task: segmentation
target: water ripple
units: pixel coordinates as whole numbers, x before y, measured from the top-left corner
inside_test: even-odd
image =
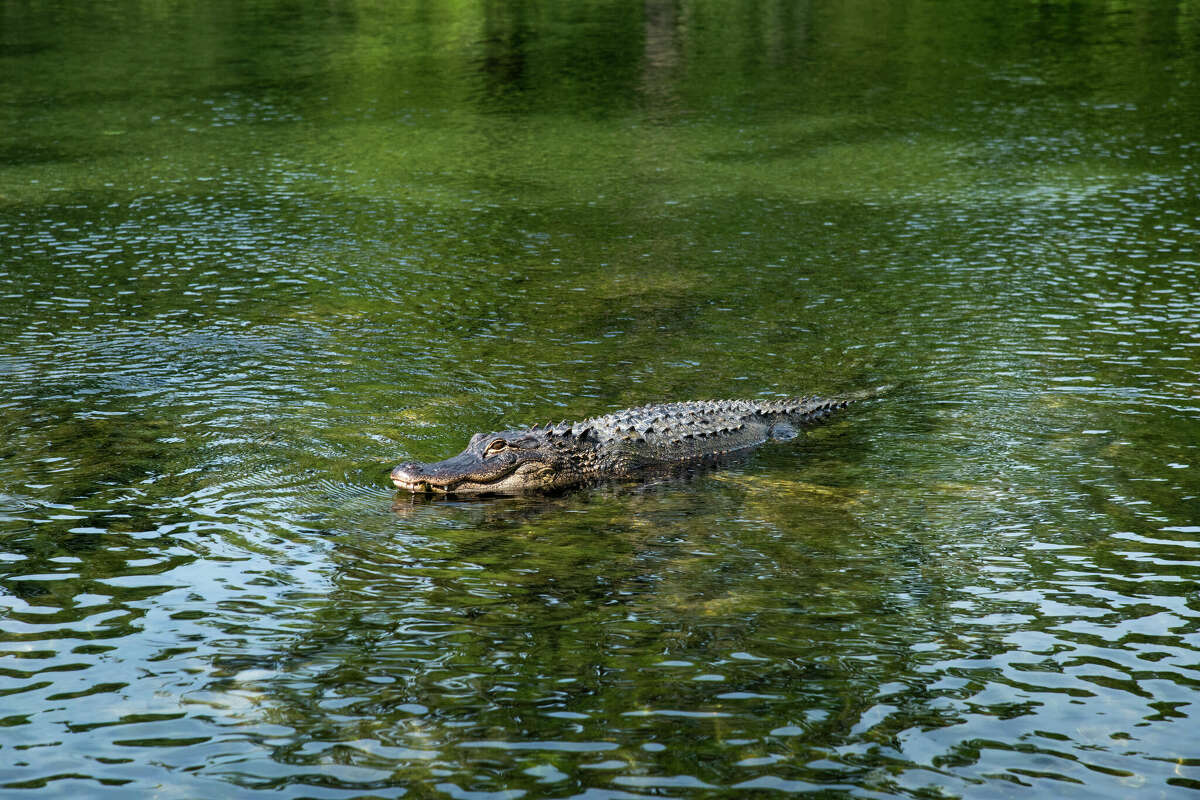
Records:
[[[767,792],[858,796],[1171,797],[1200,785],[1192,737],[1200,679],[1200,606],[1197,602],[1200,280],[1194,14],[1183,8],[1077,14],[1043,3],[999,16],[966,8],[935,18],[784,7],[769,22],[702,2],[682,16],[657,3],[630,17],[598,6],[422,15],[363,4],[152,15],[117,1],[41,16],[6,7],[6,103],[16,134],[0,139],[0,671],[0,792],[33,798],[53,794],[199,796],[697,797]],[[613,485],[549,498],[438,502],[393,493],[389,465],[456,453],[472,433],[666,399],[851,390],[887,382],[900,388],[785,446],[767,447],[730,469],[644,486]]]

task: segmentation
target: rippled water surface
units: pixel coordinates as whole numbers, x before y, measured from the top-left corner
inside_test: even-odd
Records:
[[[0,793],[6,798],[616,798],[708,796],[1170,798],[1200,795],[1200,4],[660,1],[376,4],[372,2],[0,3]],[[771,445],[727,469],[538,498],[436,503],[395,494],[386,477],[395,462],[452,455],[472,433],[666,400],[848,392],[883,383],[897,387],[786,445]]]

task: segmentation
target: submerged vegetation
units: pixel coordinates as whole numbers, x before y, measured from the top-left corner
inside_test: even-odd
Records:
[[[988,797],[1026,790],[1057,797],[1165,797],[1200,786],[1191,740],[1198,689],[1196,348],[1200,345],[1200,7],[1196,3],[670,2],[220,2],[24,0],[0,4],[0,526],[0,794],[327,797],[683,797],[755,790],[840,797]],[[536,498],[430,503],[388,486],[393,464],[444,457],[475,432],[680,399],[835,394],[889,382],[896,393],[728,469]]]

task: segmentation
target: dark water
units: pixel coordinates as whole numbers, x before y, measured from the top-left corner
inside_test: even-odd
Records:
[[[1100,3],[608,2],[563,3],[53,2],[0,2],[0,795],[6,797],[607,798],[727,796],[1165,798],[1198,796],[1200,768],[1200,5]],[[889,382],[899,388],[788,445],[767,448],[731,469],[643,486],[610,486],[549,498],[430,504],[394,494],[385,473],[398,460],[444,458],[480,429],[593,415],[646,401],[852,391]]]

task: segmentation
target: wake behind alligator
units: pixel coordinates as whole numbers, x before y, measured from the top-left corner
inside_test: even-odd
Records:
[[[435,463],[408,462],[393,468],[390,477],[396,487],[416,493],[453,494],[516,494],[551,491],[603,479],[632,477],[653,469],[716,458],[752,448],[772,440],[784,441],[797,437],[797,429],[814,424],[851,403],[879,393],[871,392],[834,398],[802,397],[778,400],[722,400],[647,405],[576,422],[475,435],[460,455]]]

